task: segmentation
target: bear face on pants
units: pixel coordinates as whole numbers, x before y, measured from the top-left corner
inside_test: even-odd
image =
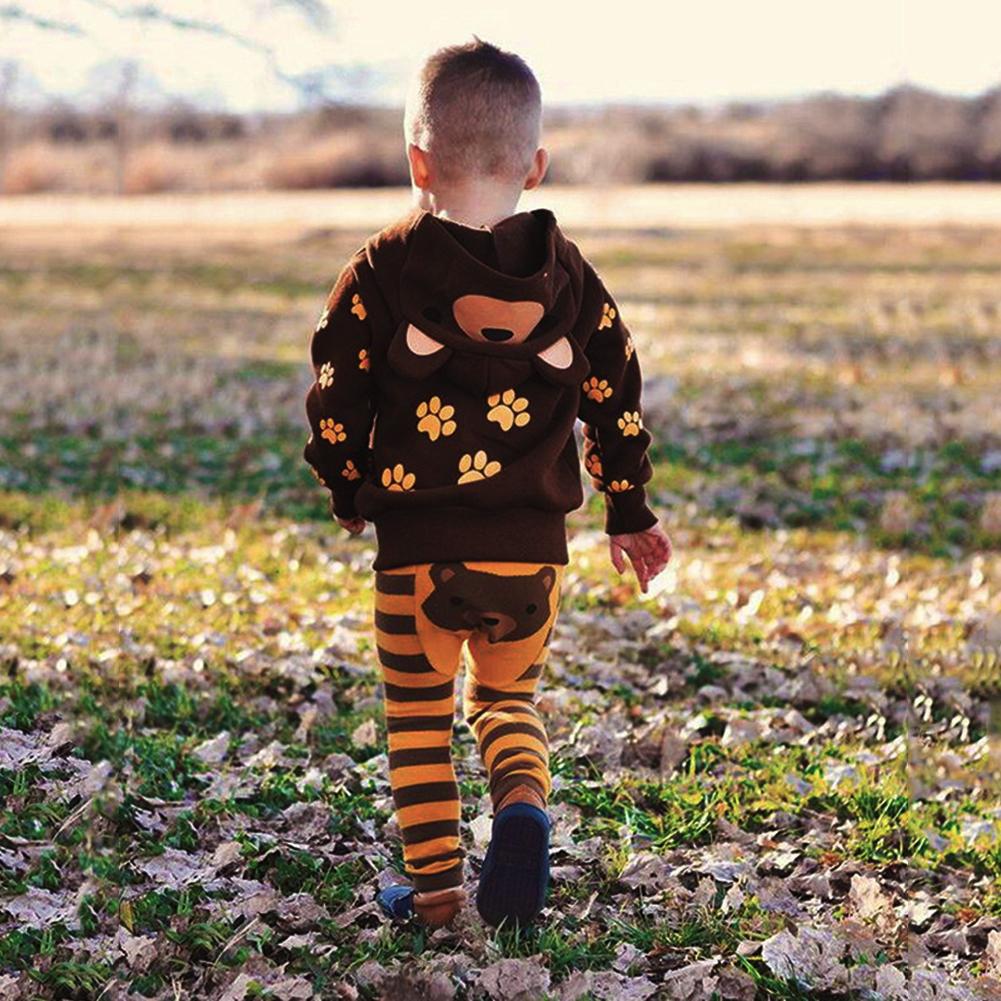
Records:
[[[550,567],[544,567],[533,574],[512,576],[473,570],[460,563],[443,563],[430,566],[430,575],[434,587],[421,606],[428,620],[438,627],[449,630],[483,630],[491,643],[526,639],[540,630],[550,617],[550,594],[556,580],[556,571]]]

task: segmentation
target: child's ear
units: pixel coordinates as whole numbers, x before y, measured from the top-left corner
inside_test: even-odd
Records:
[[[531,190],[538,187],[542,182],[548,169],[550,156],[545,148],[540,147],[535,152],[531,169],[524,183],[524,190]]]
[[[431,173],[429,159],[427,153],[411,142],[407,147],[407,153],[412,183],[421,190],[427,190],[431,183]]]

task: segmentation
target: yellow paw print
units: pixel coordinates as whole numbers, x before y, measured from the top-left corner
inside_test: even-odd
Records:
[[[633,485],[626,479],[619,480],[614,480],[609,483],[608,489],[612,492],[618,493],[627,491],[633,488]]]
[[[406,471],[401,463],[397,463],[393,468],[388,467],[383,470],[381,480],[383,487],[392,491],[408,491],[412,489],[415,482],[415,478],[414,474]]]
[[[321,437],[332,444],[337,444],[346,440],[346,435],[342,424],[337,422],[332,418],[326,418],[320,420],[320,425]]]
[[[642,420],[639,411],[630,412],[625,410],[617,422],[624,436],[637,436],[643,427]]]
[[[616,309],[606,302],[603,306],[602,314],[597,329],[600,330],[611,327],[617,315]]]
[[[593,452],[587,455],[585,459],[585,467],[592,478],[596,481],[600,481],[603,472],[601,460],[597,453]]]
[[[599,403],[610,397],[613,392],[606,379],[599,379],[595,376],[583,382],[582,388],[587,397]]]
[[[464,454],[460,459],[458,466],[460,475],[456,483],[460,484],[483,479],[494,475],[500,471],[501,465],[499,461],[489,460],[485,451],[479,450],[474,454]]]
[[[627,335],[624,348],[625,356],[627,361],[631,358],[635,350],[635,346],[633,341],[631,335]]]
[[[330,316],[330,308],[325,308],[321,314],[315,329],[317,332],[326,328],[328,324]]]
[[[344,468],[341,473],[344,478],[350,481],[356,480],[361,478],[361,474],[352,460],[347,460]]]
[[[493,394],[487,397],[487,403],[491,408],[487,414],[487,419],[498,423],[503,431],[509,431],[513,426],[522,427],[528,424],[531,419],[527,409],[529,404],[527,399],[523,397],[518,397],[514,389],[509,389],[500,394]]]
[[[358,366],[360,370],[367,371],[370,369],[370,358],[367,350],[363,348],[358,352]]]
[[[367,311],[359,294],[355,293],[352,297],[352,304],[351,313],[357,316],[359,320],[364,321],[367,316]]]
[[[324,362],[319,371],[317,380],[321,389],[327,389],[333,384],[334,378],[334,366],[329,362]]]
[[[428,434],[431,441],[435,441],[441,436],[450,436],[456,429],[456,422],[451,419],[454,413],[454,408],[450,405],[443,406],[439,396],[435,395],[428,400],[419,404],[416,411],[418,418],[417,430]]]

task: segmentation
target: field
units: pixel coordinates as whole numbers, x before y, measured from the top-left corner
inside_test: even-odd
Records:
[[[401,864],[386,776],[385,737],[370,625],[372,536],[350,540],[326,518],[326,501],[302,462],[307,339],[339,263],[364,238],[363,214],[255,226],[253,197],[214,229],[205,205],[198,225],[168,226],[173,203],[110,204],[79,202],[76,225],[29,224],[26,201],[0,208],[0,683],[0,997],[15,999],[495,999],[501,1001],[1001,998],[1001,559],[1001,228],[940,219],[925,205],[920,226],[830,219],[824,206],[790,226],[782,201],[740,225],[740,190],[712,195],[731,214],[673,227],[657,207],[625,229],[570,213],[570,230],[615,292],[639,350],[646,382],[645,421],[656,434],[654,497],[676,545],[676,559],[646,597],[609,567],[596,495],[571,520],[573,555],[551,661],[540,689],[554,756],[554,869],[548,909],[536,929],[486,930],[472,908],[453,931],[389,926],[372,900]],[[471,891],[489,832],[489,799],[471,735],[460,720],[455,740]]]

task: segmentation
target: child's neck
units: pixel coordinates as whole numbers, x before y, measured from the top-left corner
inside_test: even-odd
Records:
[[[471,182],[459,186],[429,190],[415,189],[414,194],[418,206],[436,215],[474,228],[489,227],[514,214],[517,208],[522,188],[487,182]]]

